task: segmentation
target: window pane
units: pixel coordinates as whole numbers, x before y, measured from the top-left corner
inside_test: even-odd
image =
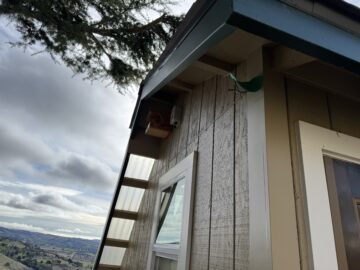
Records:
[[[137,212],[139,209],[142,199],[144,192],[144,190],[142,189],[125,186],[122,186],[118,197],[116,205],[116,209],[122,210],[133,211]]]
[[[172,260],[165,258],[160,257],[156,257],[156,265],[155,269],[158,270],[176,270],[177,266],[177,261]]]
[[[125,176],[126,177],[144,180],[148,180],[154,163],[154,159],[149,158],[132,154],[131,154],[129,158],[129,161],[126,169]]]
[[[108,246],[104,246],[104,247],[100,262],[102,264],[106,264],[110,265],[121,266],[122,261],[125,253],[125,248],[112,247]]]
[[[125,240],[129,240],[134,223],[134,222],[135,221],[131,220],[116,218],[112,218],[111,221],[108,234],[107,237],[110,238]]]
[[[160,217],[158,229],[158,235],[156,241],[157,244],[179,244],[180,240],[182,220],[183,208],[184,193],[185,183],[185,179],[182,179],[162,192],[161,197],[160,213]]]

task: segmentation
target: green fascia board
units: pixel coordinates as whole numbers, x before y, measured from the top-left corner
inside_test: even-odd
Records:
[[[360,37],[350,33],[322,20],[277,0],[233,0],[233,5],[234,11],[227,23],[286,46],[340,67],[342,67],[356,74],[360,74]]]

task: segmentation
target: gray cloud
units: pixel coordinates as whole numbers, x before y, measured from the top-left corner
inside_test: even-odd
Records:
[[[33,193],[33,192],[21,194],[16,194],[11,192],[5,191],[0,191],[0,206],[4,206],[15,209],[27,210],[32,211],[38,213],[49,214],[60,213],[64,214],[69,213],[78,213],[87,214],[95,216],[103,215],[106,213],[106,209],[99,207],[94,206],[88,202],[85,204],[80,201],[74,200],[70,197],[55,193]]]
[[[67,186],[80,188],[83,190],[98,190],[99,186],[105,192],[110,191],[117,179],[117,172],[112,171],[111,167],[107,164],[92,157],[82,155],[70,152],[64,152],[64,150],[56,151],[51,148],[37,137],[30,134],[25,134],[20,130],[13,128],[8,124],[6,128],[0,121],[0,168],[3,172],[6,170],[26,173],[29,176],[57,186]],[[46,167],[46,170],[36,171],[35,166]]]
[[[13,198],[3,204],[9,207],[20,209],[21,209],[36,210],[30,206],[30,205],[23,201],[19,201],[18,198]]]
[[[12,125],[7,123],[3,123],[3,120],[0,120],[0,160],[3,162],[14,160],[30,160],[33,162],[43,162],[48,161],[48,158],[52,155],[52,150],[44,143],[33,135],[26,133],[22,130],[12,126]]]
[[[50,206],[64,210],[69,210],[73,211],[82,210],[80,206],[71,201],[67,198],[66,197],[59,194],[38,194],[40,195],[36,195],[31,198],[32,202],[43,205]]]
[[[54,185],[83,187],[89,190],[100,187],[105,187],[105,191],[110,191],[117,179],[118,172],[113,172],[112,168],[119,170],[129,133],[128,126],[134,100],[128,97],[122,96],[110,87],[106,88],[103,83],[92,83],[83,80],[79,77],[72,77],[71,71],[59,64],[54,64],[47,55],[32,56],[17,49],[2,46],[3,50],[0,50],[0,113],[2,117],[0,121],[0,176],[7,172],[15,170],[17,174],[25,174],[29,176],[32,167],[37,166],[50,169],[50,173],[41,172],[31,175],[39,180],[54,180]]]
[[[71,71],[59,64],[54,64],[50,58],[44,54],[33,56],[16,49],[7,48],[0,52],[0,111],[4,124],[14,123],[23,129],[24,136],[30,133],[41,137],[45,140],[61,147],[65,147],[74,151],[97,156],[112,166],[119,167],[125,148],[125,142],[129,134],[128,125],[134,103],[133,99],[119,94],[111,87],[106,88],[103,83],[84,81],[79,76],[73,77]]]
[[[6,206],[12,208],[19,209],[36,211],[40,210],[36,205],[32,204],[30,199],[20,194],[16,194],[2,191],[0,193],[0,205]]]
[[[47,176],[53,177],[60,180],[66,181],[77,184],[86,189],[87,185],[88,186],[96,188],[100,188],[107,191],[112,188],[117,178],[117,173],[113,172],[110,167],[94,159],[88,157],[72,155],[67,158],[60,161],[56,166],[54,170],[48,172]]]

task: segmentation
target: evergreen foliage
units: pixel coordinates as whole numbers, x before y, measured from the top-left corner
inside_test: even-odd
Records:
[[[21,36],[20,41],[12,44],[26,48],[38,44],[42,45],[45,52],[48,52],[55,61],[60,59],[76,73],[85,73],[89,79],[111,79],[117,86],[123,86],[141,79],[150,68],[181,21],[181,17],[171,15],[168,11],[169,4],[175,4],[169,0],[58,0],[54,1],[48,0],[0,0],[0,15],[6,16],[14,23]]]

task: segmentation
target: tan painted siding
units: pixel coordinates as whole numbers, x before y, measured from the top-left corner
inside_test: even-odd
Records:
[[[304,195],[302,189],[302,171],[300,162],[301,158],[299,151],[297,136],[297,124],[299,120],[305,121],[316,125],[357,137],[360,137],[359,123],[360,121],[360,102],[352,100],[347,97],[330,93],[324,90],[320,90],[312,86],[301,83],[291,79],[286,79],[286,90],[290,140],[295,194],[295,198],[297,213],[297,220],[299,244],[302,270],[309,270],[308,243],[305,220],[306,214],[304,207]]]
[[[285,270],[289,269],[296,270],[300,269],[295,205],[292,172],[291,165],[290,140],[288,130],[288,125],[285,86],[284,78],[282,74],[266,68],[264,74],[265,108],[266,119],[265,124],[266,128],[267,170],[268,179],[270,216],[272,264],[273,269],[281,270]]]
[[[249,228],[247,153],[246,95],[235,94],[229,90],[230,86],[225,77],[216,76],[200,84],[190,93],[179,98],[178,102],[183,108],[183,117],[181,125],[162,143],[160,159],[156,161],[151,176],[152,189],[146,191],[140,210],[141,219],[135,223],[130,239],[130,246],[125,254],[122,266],[122,270],[142,270],[146,268],[155,195],[156,184],[159,177],[193,151],[199,151],[198,159],[195,192],[192,245],[191,253],[190,268],[195,270],[220,269],[239,269],[246,270],[248,266]]]

